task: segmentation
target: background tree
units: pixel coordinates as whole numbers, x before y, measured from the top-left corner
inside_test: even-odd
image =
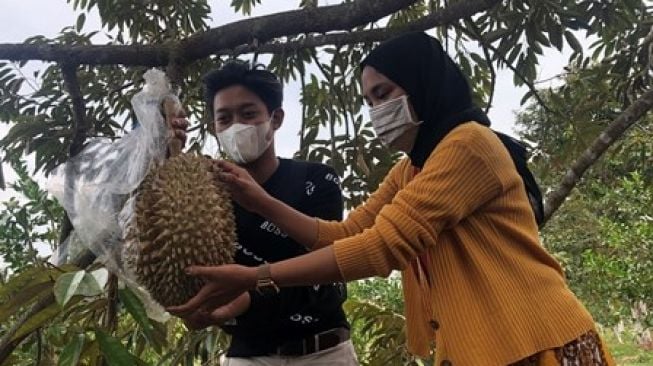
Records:
[[[297,10],[257,17],[248,16],[261,0],[232,0],[232,8],[243,15],[243,20],[209,29],[210,4],[206,1],[67,0],[79,14],[77,22],[52,39],[37,35],[20,44],[0,44],[0,83],[0,121],[11,124],[10,132],[0,141],[1,156],[22,172],[18,190],[25,198],[5,203],[2,216],[9,238],[2,252],[14,274],[1,276],[4,284],[0,289],[0,363],[22,364],[35,355],[42,364],[55,361],[60,364],[162,364],[193,363],[193,359],[214,362],[226,339],[217,331],[185,332],[177,321],[161,323],[147,317],[143,303],[113,276],[103,274],[92,253],[83,252],[68,265],[55,267],[38,258],[26,243],[54,239],[52,230],[60,227],[60,243],[73,229],[59,208],[30,183],[21,161],[34,157],[36,173],[46,173],[79,151],[88,137],[115,139],[128,131],[134,122],[128,101],[142,86],[142,74],[151,66],[164,67],[179,91],[193,123],[189,149],[200,151],[210,135],[210,122],[206,117],[198,81],[202,74],[234,57],[253,59],[269,56],[271,69],[285,80],[299,80],[302,90],[302,119],[298,157],[329,163],[339,172],[349,208],[361,202],[374,189],[398,156],[384,152],[362,114],[357,64],[376,42],[410,30],[427,30],[439,38],[469,78],[478,104],[489,109],[494,103],[497,69],[506,68],[513,72],[515,85],[529,88],[523,100],[532,104],[521,118],[526,136],[536,148],[535,165],[548,193],[547,214],[550,218],[585,173],[615,141],[622,140],[599,166],[612,169],[606,176],[593,169],[543,237],[568,265],[569,278],[598,315],[607,309],[582,283],[603,270],[619,280],[619,293],[606,287],[613,307],[621,312],[632,299],[651,299],[640,281],[650,279],[650,268],[635,277],[622,274],[642,270],[642,247],[650,244],[650,222],[644,206],[650,203],[650,177],[643,167],[650,159],[650,119],[641,119],[653,105],[653,92],[649,89],[651,73],[651,7],[642,0],[592,1],[492,0],[358,0],[322,7],[315,1],[299,1]],[[386,304],[398,291],[372,283],[354,288],[355,299],[347,306],[367,345],[359,349],[366,364],[393,362],[420,364],[403,352],[401,309]],[[559,90],[537,90],[538,66],[544,52],[572,48],[569,70]],[[29,78],[21,71],[27,60],[49,61],[49,66]],[[86,14],[96,9],[100,14],[103,29],[84,29]],[[576,37],[579,33],[594,41],[586,51]],[[110,37],[107,45],[93,44],[99,31]],[[601,227],[595,235],[582,236],[581,229]],[[372,295],[386,293],[375,301]],[[614,320],[607,313],[602,320]],[[629,256],[617,258],[625,250]]]

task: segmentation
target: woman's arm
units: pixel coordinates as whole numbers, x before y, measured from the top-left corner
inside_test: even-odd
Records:
[[[258,214],[273,222],[297,242],[309,248],[317,241],[318,228],[316,219],[306,215],[268,194],[249,174],[246,170],[232,163],[224,161],[217,161],[218,174],[218,178],[229,187],[232,197],[240,205],[247,210]]]
[[[228,185],[234,200],[247,210],[259,214],[272,222],[296,241],[306,247],[314,250],[331,244],[336,240],[351,236],[361,232],[365,229],[373,226],[375,218],[385,204],[390,202],[398,190],[396,179],[406,161],[396,164],[386,177],[377,190],[370,196],[366,202],[350,213],[345,221],[330,221],[320,220],[302,213],[269,195],[249,174],[246,170],[232,163],[225,161],[217,161],[218,179]]]
[[[243,294],[243,292],[256,288],[257,279],[257,268],[231,264],[220,266],[193,266],[186,269],[188,275],[201,277],[207,282],[196,296],[183,305],[166,308],[173,315],[184,317],[206,308],[212,309],[229,303]],[[283,287],[333,283],[342,281],[342,277],[338,268],[333,249],[329,246],[301,256],[270,264],[271,277],[278,286]]]

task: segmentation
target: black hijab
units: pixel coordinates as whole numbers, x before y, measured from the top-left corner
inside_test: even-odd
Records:
[[[415,143],[409,154],[412,165],[421,169],[437,144],[452,130],[459,125],[472,120],[489,127],[491,121],[484,112],[473,104],[470,89],[466,79],[458,67],[443,49],[441,43],[436,39],[422,32],[413,32],[398,36],[382,43],[371,52],[361,63],[361,70],[366,66],[372,67],[405,90],[421,124],[418,131]],[[539,225],[543,217],[543,209],[541,193],[534,178],[527,167],[527,150],[520,142],[506,135],[495,132],[508,150],[523,181]]]

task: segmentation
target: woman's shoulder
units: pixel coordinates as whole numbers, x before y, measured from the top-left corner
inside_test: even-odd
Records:
[[[469,143],[472,143],[476,141],[482,141],[488,139],[497,139],[495,133],[488,127],[477,122],[471,121],[461,124],[456,127],[448,134],[444,137],[443,142],[447,141],[450,142],[457,141]]]
[[[471,152],[480,154],[481,156],[492,157],[496,158],[501,157],[509,158],[506,150],[495,132],[488,127],[479,123],[471,121],[460,125],[453,129],[440,143],[441,147],[461,146],[466,150]]]

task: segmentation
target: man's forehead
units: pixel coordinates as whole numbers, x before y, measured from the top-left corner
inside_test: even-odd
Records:
[[[264,105],[263,101],[254,93],[248,89],[240,85],[234,85],[221,90],[216,93],[214,99],[214,108],[217,110],[222,108],[231,109],[239,109],[251,106]]]
[[[220,112],[223,111],[239,110],[252,107],[258,107],[262,105],[262,103],[254,101],[248,101],[238,100],[233,103],[217,101],[215,104],[215,110]]]

